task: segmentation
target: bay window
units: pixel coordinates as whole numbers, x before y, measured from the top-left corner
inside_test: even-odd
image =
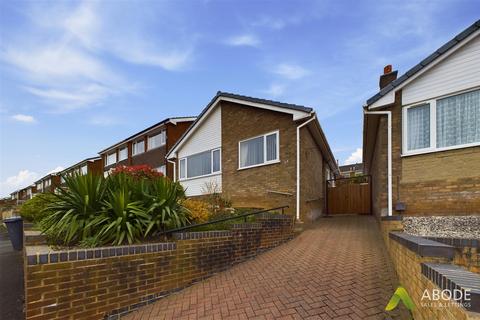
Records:
[[[241,141],[239,143],[239,168],[241,169],[279,162],[279,133],[277,130],[276,132],[270,133],[260,136]]]
[[[221,170],[220,149],[214,149],[199,153],[180,159],[179,164],[179,179],[185,179],[204,176],[209,175],[215,173],[219,173]]]
[[[145,142],[144,140],[140,140],[133,143],[132,153],[133,155],[137,155],[143,153],[145,150]]]
[[[403,108],[403,116],[404,122],[403,133],[403,154],[405,155],[445,150],[480,145],[480,90],[476,90],[435,100],[431,100],[421,104]]]

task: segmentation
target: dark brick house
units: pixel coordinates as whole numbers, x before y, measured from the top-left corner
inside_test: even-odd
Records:
[[[128,166],[141,165],[148,165],[169,177],[173,179],[173,165],[167,162],[165,156],[183,133],[188,129],[195,119],[195,117],[178,117],[166,119],[132,135],[125,139],[99,152],[102,162],[103,174],[107,174],[109,170],[122,165]]]
[[[364,107],[363,146],[364,173],[372,175],[372,189],[373,211],[378,216],[392,215],[396,212],[411,215],[460,215],[480,213],[480,21],[477,21],[454,38],[397,79],[397,71],[393,71],[391,66],[385,67],[384,73],[380,78],[380,91],[366,102]]]
[[[231,200],[234,207],[245,207],[268,208],[289,205],[289,211],[296,214],[297,218],[307,221],[313,220],[325,211],[325,180],[338,172],[338,168],[325,136],[312,108],[243,96],[229,93],[218,92],[190,128],[170,151],[166,158],[176,163],[176,177],[185,188],[187,196],[194,197],[216,192]]]
[[[35,184],[36,192],[39,193],[53,192],[55,189],[61,185],[61,176],[60,172],[55,172],[53,173],[47,174],[47,175],[38,180],[33,184]]]
[[[99,155],[95,157],[87,158],[67,168],[60,172],[62,182],[63,184],[63,177],[67,175],[78,174],[84,175],[90,173],[95,174],[99,174],[99,175],[103,174],[103,164],[102,159]]]
[[[363,175],[363,163],[354,163],[356,164],[351,164],[339,166],[340,175],[347,178],[350,177],[358,176],[359,175]]]

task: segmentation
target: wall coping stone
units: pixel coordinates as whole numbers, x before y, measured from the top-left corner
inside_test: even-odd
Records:
[[[381,217],[381,221],[401,221],[403,219],[403,215],[393,215],[391,216],[383,216]]]
[[[466,310],[474,312],[480,312],[480,275],[466,270],[456,265],[432,263],[422,263],[421,266],[422,274],[436,285],[443,290],[448,290],[452,291],[455,289],[464,291],[469,288],[471,300],[467,301],[463,300],[461,302],[464,306]]]
[[[232,225],[232,229],[262,229],[262,224],[260,223],[237,223],[239,224],[234,224]]]
[[[169,251],[176,250],[177,244],[174,242],[166,242],[162,243],[151,243],[131,245],[104,247],[98,247],[89,249],[77,248],[70,250],[54,250],[47,245],[37,246],[26,246],[25,249],[27,264],[32,265],[64,262],[95,259],[120,256],[141,254],[165,251]]]
[[[172,235],[174,239],[179,240],[199,239],[208,238],[227,237],[231,236],[231,231],[227,230],[212,230],[210,231],[186,232],[182,232],[174,233]]]
[[[480,248],[480,240],[476,239],[457,238],[445,237],[424,237],[426,238],[435,241],[439,242],[453,246],[457,248],[472,247],[476,248]]]
[[[402,232],[389,232],[389,238],[395,241],[406,247],[410,250],[422,256],[435,257],[442,257],[450,259],[453,259],[454,255],[454,247],[446,244],[427,239]]]

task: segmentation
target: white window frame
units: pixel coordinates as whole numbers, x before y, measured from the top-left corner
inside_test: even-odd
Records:
[[[480,90],[480,87],[474,88],[446,95],[408,105],[402,107],[402,157],[443,151],[450,150],[467,148],[476,146],[480,146],[480,142],[437,148],[436,140],[437,134],[436,129],[436,122],[437,100],[459,95],[478,90]],[[428,104],[430,108],[430,147],[413,150],[408,150],[407,132],[408,124],[408,118],[407,113],[408,109],[419,106]]]
[[[134,156],[145,153],[146,148],[146,144],[145,139],[141,139],[134,141],[132,144],[132,156]],[[137,154],[136,149],[136,144],[142,142],[143,142],[144,145],[143,152],[138,152]]]
[[[105,164],[105,168],[106,167],[116,164],[118,159],[118,156],[116,151],[109,153],[106,154]],[[109,163],[108,159],[110,155],[112,155],[115,154],[115,161],[113,163]]]
[[[118,157],[117,162],[123,161],[128,159],[128,146],[124,146],[126,147],[119,148],[118,153]],[[124,150],[126,150],[126,156],[125,158],[121,158],[121,152]]]
[[[263,134],[248,138],[249,139],[244,139],[238,142],[238,170],[241,170],[253,168],[268,165],[278,163],[280,162],[280,137],[279,130],[275,130],[277,131],[274,131]],[[244,142],[255,139],[261,137],[263,137],[264,141],[263,146],[264,157],[264,161],[263,163],[247,166],[242,167],[241,164],[241,143]],[[267,156],[267,144],[266,137],[273,134],[276,134],[276,144],[277,150],[276,159],[270,160],[268,161],[266,160]]]
[[[156,168],[156,171],[163,174],[165,177],[166,175],[166,165],[164,164]]]
[[[162,130],[162,131],[155,133],[157,134],[149,135],[147,138],[148,144],[147,142],[148,151],[162,147],[166,144],[166,130]],[[159,135],[162,136],[163,136],[163,141],[162,139],[160,145],[157,146],[152,148],[150,146],[150,138],[152,138]]]
[[[213,149],[207,150],[193,154],[187,156],[180,159],[179,160],[179,181],[183,181],[201,178],[217,175],[222,173],[222,157],[221,148],[215,148]],[[209,151],[210,151],[211,155],[211,164],[210,162],[211,169],[211,173],[203,175],[192,177],[188,177],[188,158],[195,155],[203,153]],[[219,171],[217,171],[213,172],[213,152],[218,150],[219,152],[220,166]],[[180,174],[180,163],[181,161],[185,161],[185,177],[181,177]]]

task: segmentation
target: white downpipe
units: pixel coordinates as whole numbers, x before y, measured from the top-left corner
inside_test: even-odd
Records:
[[[172,164],[173,164],[173,181],[176,182],[176,162],[171,160],[167,159],[168,162]]]
[[[296,128],[296,150],[296,163],[297,161],[296,170],[296,219],[300,221],[300,129],[312,121],[316,119],[316,115],[314,114],[312,118],[301,124]]]
[[[392,204],[392,128],[391,111],[364,111],[364,114],[368,114],[387,115],[387,140],[388,145],[387,149],[388,167],[388,173],[387,171],[388,177],[388,216],[392,216],[393,207]]]

